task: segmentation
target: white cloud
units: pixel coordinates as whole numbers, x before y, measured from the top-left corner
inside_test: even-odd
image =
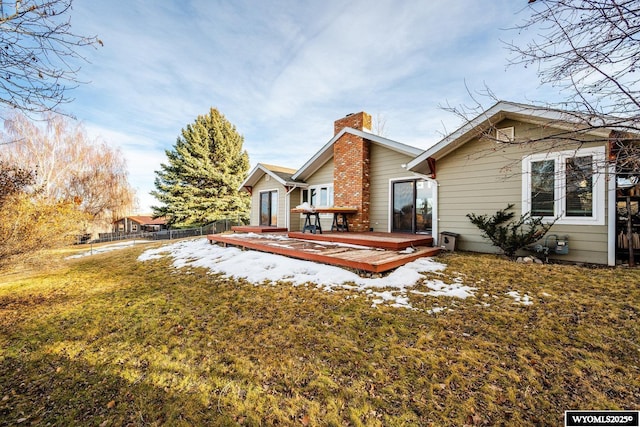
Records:
[[[518,36],[500,29],[513,26],[519,19],[515,14],[522,6],[507,0],[488,2],[458,0],[450,2],[398,1],[389,0],[344,2],[336,0],[310,3],[287,0],[264,2],[246,0],[230,2],[203,0],[161,3],[141,0],[112,0],[108,2],[77,1],[72,12],[74,32],[99,35],[106,46],[86,53],[92,63],[84,66],[79,78],[91,81],[74,92],[77,101],[68,108],[89,126],[121,145],[128,158],[133,184],[146,194],[153,188],[154,171],[164,159],[164,149],[171,148],[182,129],[214,105],[243,133],[252,163],[265,162],[298,168],[333,136],[333,121],[351,112],[364,111],[385,114],[387,137],[425,149],[441,138],[442,132],[455,130],[459,120],[438,107],[448,102],[455,105],[469,100],[464,83],[473,91],[483,88],[485,83],[501,97],[512,100],[543,99],[532,70],[505,70],[507,52],[498,39]]]

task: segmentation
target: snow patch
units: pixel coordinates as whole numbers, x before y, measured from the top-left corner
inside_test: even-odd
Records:
[[[128,241],[124,241],[108,245],[105,245],[97,247],[93,247],[89,250],[85,252],[78,254],[69,256],[64,259],[75,259],[84,257],[122,249],[126,248],[131,247],[137,244],[148,243],[152,241],[144,240],[130,240]]]
[[[525,294],[521,296],[518,291],[511,291],[506,293],[506,294],[514,299],[514,304],[527,305],[532,305],[533,303],[530,296],[525,293]]]
[[[350,271],[338,267],[315,263],[257,251],[243,251],[234,247],[226,248],[211,244],[205,239],[178,242],[157,248],[147,250],[138,257],[138,261],[143,262],[164,257],[172,257],[174,268],[193,267],[207,268],[211,274],[220,274],[245,280],[256,285],[277,282],[288,282],[294,286],[311,285],[329,292],[338,289],[347,289],[365,293],[372,298],[373,307],[384,303],[396,307],[411,308],[407,292],[419,283],[426,286],[433,291],[424,293],[431,296],[444,296],[464,298],[474,295],[475,288],[463,285],[459,279],[452,284],[447,284],[439,280],[427,280],[423,273],[443,271],[447,266],[430,258],[421,258],[400,267],[384,277],[376,278],[364,278]],[[414,293],[420,295],[418,291],[410,290]]]

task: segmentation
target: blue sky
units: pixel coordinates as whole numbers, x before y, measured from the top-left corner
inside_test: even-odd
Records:
[[[525,0],[365,1],[152,0],[75,0],[71,17],[73,32],[100,37],[105,47],[83,51],[91,63],[83,65],[79,78],[88,82],[71,93],[75,101],[64,108],[85,124],[91,134],[121,148],[128,162],[131,184],[137,189],[141,214],[156,202],[148,193],[153,189],[154,173],[166,159],[165,150],[172,148],[182,128],[213,107],[218,108],[243,136],[252,166],[259,162],[298,168],[333,136],[333,121],[349,113],[364,111],[385,121],[384,136],[425,149],[459,126],[460,120],[440,106],[472,103],[468,90],[476,92],[487,86],[501,99],[519,102],[550,99],[549,89],[540,87],[534,70],[507,66],[508,52],[502,42],[527,38],[508,28],[522,22],[527,13]]]

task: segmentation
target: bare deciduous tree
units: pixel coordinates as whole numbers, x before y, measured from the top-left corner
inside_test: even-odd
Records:
[[[86,37],[75,34],[71,31],[70,15],[73,0],[24,0],[4,1],[0,0],[0,103],[26,113],[39,113],[56,109],[61,104],[69,102],[68,91],[81,83],[78,77],[79,63],[85,60],[78,52],[79,48],[102,45],[101,41],[95,37]]]
[[[53,201],[72,201],[81,210],[90,215],[93,228],[108,225],[115,219],[130,212],[135,204],[135,192],[129,185],[126,163],[121,153],[106,144],[91,140],[81,124],[75,124],[67,117],[48,113],[44,126],[32,121],[22,114],[16,114],[4,121],[5,131],[2,135],[3,139],[17,142],[0,147],[0,157],[13,164],[28,170],[36,171],[35,184],[40,190],[44,198]]]
[[[386,137],[386,129],[387,120],[385,116],[380,113],[377,113],[375,117],[373,118],[372,123],[372,132],[377,135],[384,137]]]
[[[2,206],[3,202],[14,194],[24,191],[35,182],[35,172],[20,168],[10,164],[0,159],[0,207]]]
[[[489,118],[473,95],[475,107],[444,107],[463,119],[468,124],[483,122],[482,128],[478,128],[478,137],[497,140],[503,144],[536,143],[546,151],[577,149],[586,141],[608,144],[609,149],[603,167],[613,165],[618,179],[618,194],[628,192],[640,179],[640,41],[640,3],[636,0],[530,0],[523,12],[526,16],[523,23],[512,28],[522,34],[531,35],[528,43],[506,43],[510,52],[509,65],[513,66],[536,67],[540,82],[560,89],[561,101],[535,102],[538,106],[524,106],[524,110],[538,109],[536,116],[554,118],[539,125],[541,137],[502,138],[499,131],[501,117]],[[492,91],[486,88],[482,95],[497,100]],[[627,228],[627,238],[630,242],[631,228],[630,222]],[[630,263],[633,263],[633,253],[630,249]],[[627,197],[627,212],[631,209]]]
[[[526,106],[530,109],[536,108],[542,113],[553,112],[561,123],[571,123],[572,127],[560,126],[557,132],[545,134],[542,141],[548,144],[549,149],[560,149],[582,143],[584,133],[602,132],[602,142],[613,142],[612,158],[620,174],[637,174],[640,166],[640,152],[637,141],[640,130],[640,32],[640,3],[636,0],[530,0],[522,13],[527,15],[523,22],[512,29],[524,34],[531,34],[531,40],[525,44],[505,43],[512,54],[508,60],[510,66],[537,67],[539,77],[542,83],[559,87],[564,95],[559,102],[535,102],[536,106]],[[445,110],[452,112],[468,123],[483,112],[482,103],[472,94],[474,106],[445,106]],[[491,122],[482,132],[485,138],[496,138],[498,129]],[[479,95],[497,103],[498,97],[486,86]],[[517,139],[510,141],[499,141],[519,144],[526,141]],[[612,139],[609,132],[612,128],[617,132]]]
[[[542,83],[560,87],[566,96],[565,100],[557,107],[596,116],[618,117],[627,120],[618,126],[631,126],[631,130],[637,131],[640,105],[640,3],[636,0],[530,0],[528,10],[532,14],[521,24],[514,28],[521,32],[533,33],[531,41],[523,45],[508,43],[508,47],[512,53],[510,60],[511,64],[537,67],[539,77]]]
[[[107,144],[103,144],[81,147],[80,154],[80,159],[76,162],[76,166],[72,172],[68,182],[68,186],[65,190],[67,198],[73,198],[79,206],[95,220],[104,219],[110,222],[129,213],[135,204],[135,195],[127,180],[127,168],[126,163],[120,152],[112,149]]]

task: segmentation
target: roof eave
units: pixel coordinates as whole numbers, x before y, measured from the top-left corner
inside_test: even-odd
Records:
[[[352,128],[353,133],[366,139],[372,142],[390,149],[399,153],[414,157],[420,154],[423,150],[419,148],[411,146],[374,134],[364,131],[360,131]]]
[[[335,142],[346,133],[350,133],[368,140],[379,145],[384,146],[402,154],[413,157],[418,155],[424,150],[407,145],[378,135],[352,128],[344,128],[330,140],[308,161],[291,177],[295,180],[300,179],[306,180],[329,160],[333,157],[333,150],[330,150]]]
[[[426,162],[428,158],[439,160],[470,140],[482,134],[492,123],[496,123],[504,119],[509,118],[524,121],[537,119],[542,122],[556,122],[556,127],[561,127],[563,123],[576,125],[580,123],[577,115],[553,109],[501,101],[462,126],[425,151],[407,164],[407,169],[415,172],[426,173],[431,173]],[[600,128],[587,133],[599,136],[606,135],[608,131],[604,128]]]
[[[288,181],[283,184],[285,187],[296,188],[308,188],[309,186],[309,184],[303,182],[295,181]]]
[[[238,191],[247,191],[247,187],[251,187],[257,183],[262,176],[267,175],[276,180],[280,184],[285,187],[301,187],[306,188],[307,184],[293,181],[289,181],[282,178],[262,165],[263,164],[258,163],[241,184],[238,189]],[[256,175],[260,174],[260,176]]]
[[[246,187],[251,186],[250,184],[254,178],[254,176],[258,171],[262,171],[264,174],[264,169],[259,162],[251,171],[243,181],[240,185],[237,190],[242,191],[246,189]]]
[[[337,139],[345,133],[348,128],[344,128],[330,140],[305,163],[297,172],[292,175],[292,179],[296,180],[300,179],[305,180],[314,173],[333,156],[333,150],[329,150]]]

